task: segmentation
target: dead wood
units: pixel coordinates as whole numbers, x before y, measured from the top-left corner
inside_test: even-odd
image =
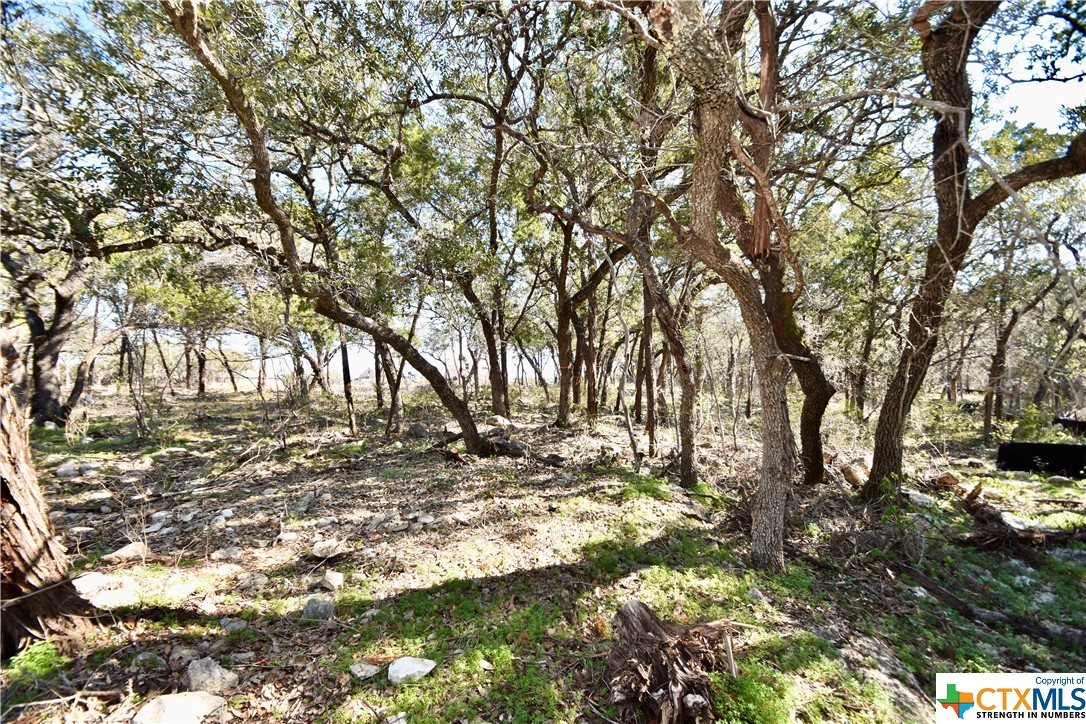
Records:
[[[974,531],[957,542],[974,546],[981,550],[1027,548],[1065,544],[1072,541],[1086,541],[1086,528],[1050,531],[1037,528],[1006,514],[985,501],[981,496],[982,486],[978,485],[963,498],[960,503],[964,510],[971,515],[974,521]]]
[[[734,661],[731,655],[730,622],[720,621],[686,628],[663,622],[643,603],[632,599],[623,605],[613,620],[615,642],[608,659],[608,680],[611,690],[610,702],[616,705],[623,721],[646,721],[652,724],[711,722],[714,718],[710,702],[709,672],[730,670],[734,676]]]
[[[1036,638],[1043,638],[1079,649],[1086,647],[1086,631],[1068,626],[1061,626],[1033,620],[1013,614],[1007,614],[978,607],[969,604],[918,570],[903,564],[894,564],[894,569],[910,578],[921,586],[938,601],[966,618],[978,623],[1010,627],[1017,632]]]

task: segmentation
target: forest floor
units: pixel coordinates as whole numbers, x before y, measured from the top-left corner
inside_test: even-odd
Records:
[[[770,575],[747,568],[746,498],[759,467],[755,433],[704,442],[701,485],[691,494],[670,483],[660,461],[635,473],[622,420],[606,416],[592,429],[554,430],[543,407],[518,407],[513,436],[540,454],[562,456],[560,468],[528,458],[469,459],[465,466],[450,464],[421,437],[384,438],[383,421],[373,416],[351,437],[332,408],[283,413],[248,395],[178,398],[161,411],[153,440],[137,440],[125,412],[96,407],[80,441],[55,430],[34,430],[35,458],[56,526],[81,577],[76,584],[104,614],[98,633],[85,648],[70,653],[39,642],[11,662],[3,672],[3,719],[10,721],[127,721],[152,698],[179,690],[191,660],[209,657],[239,678],[227,693],[222,721],[607,722],[620,717],[609,702],[605,660],[611,648],[611,619],[625,600],[640,599],[664,619],[684,624],[726,619],[745,624],[736,634],[738,678],[713,673],[714,712],[724,722],[931,721],[936,671],[1086,671],[1086,653],[1068,637],[1037,635],[1024,621],[1073,632],[1086,628],[1086,547],[986,552],[951,541],[971,531],[972,521],[959,507],[960,490],[982,484],[989,502],[1028,521],[1055,527],[1086,524],[1086,483],[997,473],[992,449],[919,446],[910,453],[916,494],[878,517],[854,502],[855,491],[840,473],[865,455],[860,446],[836,449],[831,479],[822,486],[797,488],[789,511],[788,571]],[[953,611],[902,570],[915,571],[976,607],[1010,615],[1004,623],[981,623]],[[359,662],[381,667],[400,656],[420,656],[438,665],[419,681],[393,687],[383,669],[365,679]],[[437,436],[447,423],[435,404],[409,406],[409,418]],[[303,622],[299,615],[313,596],[335,602],[334,616]],[[135,541],[150,549],[124,561],[106,555]],[[957,490],[934,482],[946,471],[962,484]],[[336,556],[315,558],[313,545],[323,543]]]

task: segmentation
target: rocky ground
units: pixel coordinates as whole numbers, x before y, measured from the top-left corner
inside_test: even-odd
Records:
[[[1086,495],[1081,481],[998,474],[983,453],[922,461],[900,510],[876,517],[854,504],[849,480],[862,474],[863,450],[837,450],[829,484],[797,491],[792,510],[788,573],[768,576],[745,568],[745,506],[758,457],[750,435],[704,443],[704,484],[690,494],[670,484],[661,464],[635,472],[621,419],[604,419],[593,429],[555,430],[545,410],[528,408],[494,426],[525,455],[452,463],[430,446],[450,425],[430,406],[419,404],[407,435],[386,440],[379,419],[351,437],[331,413],[266,411],[255,398],[179,399],[158,422],[156,440],[135,440],[122,411],[100,410],[83,440],[67,440],[61,431],[35,431],[37,461],[57,528],[75,561],[78,589],[104,613],[98,635],[88,648],[70,653],[39,643],[4,670],[6,720],[174,722],[182,711],[189,721],[609,721],[619,716],[610,704],[605,669],[612,615],[626,599],[640,598],[663,618],[683,624],[722,619],[737,621],[738,679],[714,674],[714,706],[721,721],[929,721],[935,670],[1082,670],[1086,657],[1073,641],[1045,639],[1044,630],[1086,630],[1086,552],[1080,544],[1054,550],[986,552],[946,542],[967,533],[972,521],[958,509],[963,492],[981,483],[990,499],[1034,526],[1082,525]],[[1012,615],[1004,625],[976,621],[953,610],[900,566],[953,591],[969,590],[970,605]],[[1043,635],[1023,629],[1022,621],[1038,623]]]

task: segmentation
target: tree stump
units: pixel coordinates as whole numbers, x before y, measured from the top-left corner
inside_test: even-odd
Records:
[[[730,622],[720,621],[686,628],[663,622],[643,603],[632,599],[624,604],[613,620],[615,643],[608,660],[608,679],[611,690],[610,703],[617,705],[623,721],[640,721],[638,714],[651,724],[682,724],[714,721],[711,705],[708,672],[731,670],[734,675],[734,664],[731,657]]]
[[[90,611],[89,604],[78,595],[69,579],[65,551],[57,539],[31,461],[26,418],[14,395],[7,364],[0,367],[0,598],[3,602],[0,618],[0,656],[5,659],[15,654],[23,641],[30,637],[43,637],[50,633],[69,633],[89,626],[82,617]]]

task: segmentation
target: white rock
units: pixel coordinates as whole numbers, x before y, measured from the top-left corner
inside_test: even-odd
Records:
[[[1054,603],[1058,600],[1058,596],[1054,593],[1050,591],[1040,591],[1034,598],[1034,605],[1039,606],[1048,605]]]
[[[327,528],[339,523],[339,520],[337,516],[331,516],[318,519],[317,523],[317,527],[321,529]]]
[[[172,511],[165,510],[155,512],[150,515],[150,520],[155,521],[166,520],[172,517]]]
[[[210,559],[218,561],[223,560],[231,561],[235,560],[239,560],[243,557],[244,549],[236,546],[230,546],[215,551],[210,555]]]
[[[747,593],[747,598],[757,604],[765,604],[770,603],[768,599],[757,587],[751,587]]]
[[[141,559],[151,554],[149,547],[144,543],[140,541],[136,541],[125,546],[103,557],[103,560],[112,561],[124,561],[136,559]]]
[[[237,584],[238,588],[242,590],[253,590],[262,588],[268,584],[270,579],[267,575],[257,572],[245,572],[239,576]]]
[[[902,489],[902,493],[915,505],[926,507],[931,507],[937,504],[934,498],[931,497],[916,490],[908,489]]]
[[[94,528],[86,526],[74,526],[68,529],[68,534],[73,538],[78,539],[82,539],[96,536],[98,532]]]
[[[512,424],[510,420],[503,416],[499,415],[492,415],[486,419],[486,424],[492,426],[497,426],[504,427]]]
[[[43,424],[43,428],[47,430],[54,430],[58,427],[56,423],[52,421],[45,421]]]
[[[402,657],[393,662],[389,667],[388,675],[390,683],[397,686],[406,682],[418,680],[430,673],[437,666],[436,661],[414,657]]]
[[[295,515],[303,515],[306,513],[316,497],[314,491],[308,491],[291,509]]]
[[[182,668],[191,662],[200,658],[201,654],[196,648],[179,646],[173,648],[169,656],[169,661],[174,670]]]
[[[362,662],[351,665],[350,670],[351,674],[357,678],[362,680],[370,678],[377,674],[380,670],[381,667]]]
[[[238,685],[239,679],[238,675],[222,667],[213,659],[209,657],[194,661],[188,665],[185,678],[190,691],[203,691],[212,694],[216,694],[225,690],[234,688]]]
[[[425,525],[429,525],[435,523],[435,517],[432,515],[426,513],[418,514],[417,522]]]
[[[96,475],[101,471],[101,467],[100,463],[88,462],[79,465],[79,470],[82,475]]]
[[[468,525],[470,521],[469,517],[465,514],[461,512],[456,512],[450,516],[453,521],[462,525]]]
[[[399,712],[388,717],[384,720],[386,724],[407,724],[407,714],[403,712]]]
[[[165,527],[165,522],[159,521],[143,529],[143,533],[148,534],[153,534],[158,532]]]
[[[275,488],[270,487],[265,489],[260,493],[263,495],[273,495],[278,494],[279,490]]]
[[[84,598],[88,598],[111,584],[112,579],[104,574],[97,572],[92,572],[71,579],[73,586],[80,595]]]
[[[345,577],[343,573],[333,570],[329,570],[324,573],[319,585],[331,591],[334,591],[340,588],[344,583]]]
[[[275,542],[286,542],[293,541],[298,539],[298,533],[293,531],[283,531],[276,537]]]
[[[226,519],[234,518],[234,514],[233,510],[228,508],[223,510],[219,513],[219,517]]]
[[[1049,485],[1064,486],[1072,484],[1074,481],[1070,478],[1058,475],[1048,477],[1044,482]]]
[[[206,717],[220,710],[226,703],[226,699],[200,691],[166,695],[157,697],[143,706],[132,720],[133,724],[199,724]]]
[[[312,557],[319,558],[331,558],[346,552],[347,546],[345,542],[333,538],[320,541],[313,545],[310,553]]]
[[[54,472],[54,475],[59,478],[71,478],[78,477],[81,473],[80,468],[75,461],[66,461],[56,468]]]
[[[248,628],[248,622],[243,619],[233,618],[224,618],[220,620],[220,624],[225,631],[230,632],[237,632]]]

